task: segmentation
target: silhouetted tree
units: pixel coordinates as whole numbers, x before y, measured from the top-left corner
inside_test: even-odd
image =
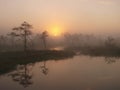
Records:
[[[46,45],[46,38],[48,37],[48,33],[49,32],[46,31],[42,32],[41,37],[42,41],[43,39],[43,43],[45,50],[47,48]]]
[[[0,37],[0,51],[6,51],[7,49],[7,40],[8,38],[6,36],[2,35]]]
[[[32,34],[31,30],[30,30],[32,27],[29,23],[25,22],[24,21],[21,25],[21,26],[13,28],[14,33],[12,33],[16,35],[17,36],[21,36],[19,37],[23,38],[24,42],[24,51],[28,50],[27,49],[27,37]]]
[[[110,48],[112,48],[116,47],[115,40],[114,38],[110,37],[109,36],[105,42],[105,45]]]
[[[17,34],[14,32],[10,32],[12,33],[6,34],[11,37],[11,42],[12,48],[15,48],[15,37],[17,37]]]
[[[72,39],[72,35],[70,33],[66,33],[64,34],[65,44],[69,47],[71,47],[72,43],[73,45]]]

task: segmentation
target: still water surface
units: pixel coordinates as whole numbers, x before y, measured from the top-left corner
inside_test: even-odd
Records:
[[[0,75],[0,90],[120,90],[120,60],[117,58],[113,58],[97,57],[93,57],[81,55],[82,56],[76,56],[73,58],[62,60],[57,61],[53,60],[45,61],[41,62],[37,62],[33,64],[22,65],[18,65],[15,71],[14,69],[13,71],[3,75]]]

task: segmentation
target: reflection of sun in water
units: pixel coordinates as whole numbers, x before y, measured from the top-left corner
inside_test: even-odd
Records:
[[[61,29],[58,27],[53,27],[52,29],[51,27],[50,34],[53,36],[60,36],[62,33]]]

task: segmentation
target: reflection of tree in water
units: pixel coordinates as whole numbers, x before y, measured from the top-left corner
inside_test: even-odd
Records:
[[[28,65],[21,65],[19,66],[18,67],[16,71],[11,73],[10,76],[12,77],[13,81],[18,82],[19,82],[20,85],[23,85],[24,88],[25,86],[25,88],[34,83],[31,81],[32,77],[31,69],[33,69]]]
[[[116,57],[105,57],[105,61],[108,65],[109,64],[115,63],[118,58]]]
[[[49,70],[48,69],[46,66],[46,61],[44,61],[42,66],[40,66],[41,69],[43,74],[46,75],[47,75]]]

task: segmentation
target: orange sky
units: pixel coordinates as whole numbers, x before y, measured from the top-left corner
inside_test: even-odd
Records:
[[[57,27],[61,28],[62,31],[67,32],[72,32],[91,33],[102,33],[109,32],[113,33],[115,32],[120,33],[120,0],[0,0],[0,24],[0,32],[9,32],[12,27],[17,26],[24,21],[26,21],[30,23],[34,26],[36,32],[37,32],[48,29],[46,30],[50,31],[52,29],[48,27]]]

